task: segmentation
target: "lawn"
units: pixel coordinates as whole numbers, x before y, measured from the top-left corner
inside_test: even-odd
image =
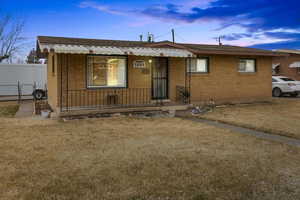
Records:
[[[0,102],[0,117],[13,117],[16,113],[18,111],[19,105],[15,102]]]
[[[103,199],[150,200],[213,200],[217,199],[254,200],[300,199],[300,149],[282,144],[267,141],[198,123],[177,118],[152,118],[115,117],[107,118],[69,121],[63,122],[50,120],[0,118],[0,199],[46,200]]]
[[[202,118],[215,120],[231,124],[245,127],[276,134],[290,137],[300,139],[300,99],[295,99],[283,98],[281,99],[273,99],[271,103],[246,104],[244,105],[231,105],[224,107],[217,108],[213,111],[200,116]]]

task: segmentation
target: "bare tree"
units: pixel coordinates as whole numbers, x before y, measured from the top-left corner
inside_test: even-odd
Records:
[[[4,16],[0,16],[0,63],[6,59],[8,59],[11,61],[12,57],[18,52],[19,52],[24,44],[25,38],[21,36],[24,28],[24,21],[22,20],[16,20],[11,17],[12,16],[6,15]]]

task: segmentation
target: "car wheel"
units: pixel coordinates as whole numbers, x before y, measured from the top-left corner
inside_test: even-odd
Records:
[[[293,93],[289,95],[292,97],[297,97],[298,95],[298,93]]]
[[[280,97],[282,94],[282,92],[280,88],[274,88],[272,92],[273,96],[276,97]]]
[[[40,100],[44,97],[44,93],[42,91],[38,90],[36,91],[35,91],[33,96],[34,96],[35,99]]]

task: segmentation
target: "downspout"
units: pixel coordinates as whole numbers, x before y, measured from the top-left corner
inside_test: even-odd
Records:
[[[63,108],[63,104],[62,106],[63,102],[63,80],[62,82],[63,78],[62,59],[62,55],[58,55],[57,53],[57,58],[59,62],[60,68],[60,73],[61,71],[60,77],[61,75],[60,80],[60,112],[62,112]]]
[[[184,91],[187,91],[187,83],[188,69],[188,62],[189,64],[188,59],[190,58],[185,58],[185,80],[184,87]],[[183,103],[186,103],[184,99]]]
[[[66,77],[67,81],[66,79],[67,83],[66,85],[67,89],[67,106],[66,104],[67,108],[67,111],[69,111],[69,54],[66,55],[66,59],[67,73],[67,79]]]

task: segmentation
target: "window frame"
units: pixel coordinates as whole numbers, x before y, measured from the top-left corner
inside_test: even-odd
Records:
[[[197,57],[193,58],[189,58],[190,60],[195,59],[197,60],[198,59],[202,60],[200,59],[206,60],[207,64],[207,68],[205,72],[198,71],[192,72],[194,71],[190,71],[190,67],[188,66],[187,67],[187,73],[194,74],[206,74],[210,73],[210,57]],[[187,60],[187,65],[188,65],[188,61]]]
[[[257,59],[255,58],[239,58],[238,63],[238,71],[239,73],[243,73],[247,74],[256,73],[257,71]],[[245,71],[240,71],[240,61],[242,60],[250,60],[254,61],[254,71],[249,72]]]
[[[86,89],[92,89],[90,90],[97,89],[119,89],[128,88],[128,56],[120,55],[106,55],[92,54],[88,54],[85,56],[85,60],[86,70],[85,68]],[[125,58],[125,86],[93,86],[89,85],[89,76],[88,61],[88,57],[92,57],[90,56],[95,57],[112,57],[121,58]]]

